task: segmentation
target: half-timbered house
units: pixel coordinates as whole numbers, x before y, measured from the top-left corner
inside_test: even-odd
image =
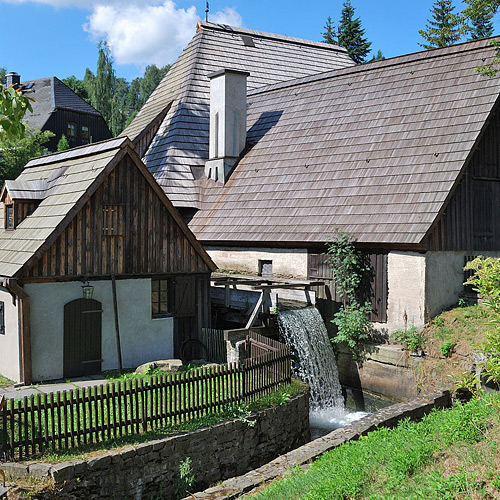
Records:
[[[210,325],[209,284],[213,263],[137,155],[129,139],[119,138],[31,160],[16,181],[7,181],[1,193],[0,222],[0,373],[14,380],[27,382],[91,374],[120,367],[129,368],[152,360],[170,358],[178,354],[182,343]]]
[[[279,82],[262,79],[257,86],[252,82],[263,73],[250,62],[260,55],[266,60],[281,57],[283,40],[257,32],[202,23],[194,45],[176,61],[178,68],[189,68],[188,62],[204,61],[193,76],[182,82],[168,73],[144,109],[159,109],[186,97],[186,108],[197,106],[190,117],[169,110],[147,148],[137,126],[149,131],[143,114],[130,124],[131,139],[141,144],[144,162],[185,216],[191,229],[220,268],[326,280],[331,283],[332,271],[324,262],[325,243],[337,227],[348,231],[371,260],[373,319],[386,332],[414,324],[420,328],[431,317],[456,301],[464,286],[463,262],[474,255],[500,255],[499,197],[500,193],[500,150],[498,146],[500,77],[484,78],[475,69],[496,55],[487,39],[356,66],[346,64],[331,70],[324,65],[323,73]],[[334,308],[334,286],[317,291]],[[217,40],[223,59],[210,55]],[[203,140],[192,139],[194,126]],[[243,36],[253,39],[252,47],[242,40]]]

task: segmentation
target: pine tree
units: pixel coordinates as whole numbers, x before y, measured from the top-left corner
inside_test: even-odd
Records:
[[[335,31],[335,27],[333,24],[331,17],[329,16],[326,21],[324,28],[325,31],[322,34],[323,38],[323,42],[330,44],[337,44],[336,34]]]
[[[364,38],[365,31],[361,26],[361,22],[360,18],[354,18],[355,10],[349,0],[344,2],[339,26],[338,44],[346,48],[349,56],[358,64],[365,62],[366,57],[370,51],[371,42],[368,42],[366,38]]]
[[[492,19],[499,5],[493,5],[491,1],[485,0],[466,0],[468,7],[464,10],[469,23],[467,30],[469,33],[469,40],[475,40],[489,37],[493,35],[494,29]]]
[[[376,54],[375,57],[374,55],[370,61],[371,62],[376,61],[380,61],[385,60],[385,56],[384,58],[382,51],[379,49]]]
[[[428,50],[434,48],[447,47],[459,41],[462,36],[459,17],[453,13],[455,7],[452,4],[452,0],[436,0],[431,12],[432,18],[426,26],[426,30],[419,30],[419,34],[424,38],[427,43],[418,44]]]
[[[69,150],[69,144],[65,134],[62,134],[60,139],[58,142],[57,147],[57,151],[59,152],[66,151],[68,148]]]

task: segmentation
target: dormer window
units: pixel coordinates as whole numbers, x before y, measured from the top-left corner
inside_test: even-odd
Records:
[[[5,204],[5,229],[9,229],[10,230],[14,229],[14,208],[13,204]]]

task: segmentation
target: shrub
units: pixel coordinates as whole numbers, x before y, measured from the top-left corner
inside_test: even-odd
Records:
[[[426,340],[425,336],[423,332],[418,332],[418,331],[414,324],[407,329],[398,329],[393,332],[392,336],[397,342],[401,343],[406,350],[412,351],[416,351],[419,349],[423,349]]]
[[[450,357],[453,351],[455,344],[455,343],[450,340],[449,340],[440,345],[440,349],[441,355],[444,357]]]

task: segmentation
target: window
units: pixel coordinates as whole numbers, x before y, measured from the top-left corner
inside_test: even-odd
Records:
[[[173,283],[171,279],[151,279],[151,291],[152,317],[154,318],[170,316],[173,312],[173,302],[172,297],[173,287]]]
[[[4,306],[4,302],[2,301],[0,301],[0,334],[5,335],[5,323]]]
[[[82,134],[82,141],[85,143],[89,143],[90,141],[90,134],[89,127],[87,126],[82,126],[81,132]]]
[[[67,134],[66,134],[68,138],[76,138],[76,124],[74,123],[68,123],[67,126]]]
[[[258,265],[258,275],[260,276],[267,277],[271,277],[273,272],[272,269],[272,260],[260,260],[259,258]]]
[[[123,205],[103,205],[103,236],[123,236]]]
[[[14,229],[14,208],[13,204],[6,204],[5,207],[5,229]]]

